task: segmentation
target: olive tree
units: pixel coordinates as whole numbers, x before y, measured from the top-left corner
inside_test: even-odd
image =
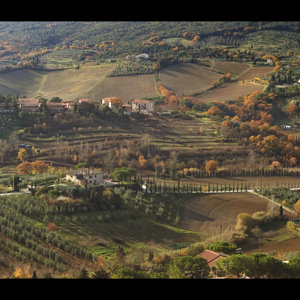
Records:
[[[206,278],[209,276],[210,270],[207,261],[203,258],[201,257],[183,256],[181,257],[177,257],[172,260],[169,265],[169,277],[172,278],[180,278],[182,279],[187,278],[191,279],[192,277],[193,279],[200,278]]]

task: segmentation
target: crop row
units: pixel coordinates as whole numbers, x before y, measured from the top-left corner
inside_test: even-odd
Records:
[[[48,231],[45,227],[38,227],[34,225],[32,221],[30,221],[23,216],[12,208],[5,206],[1,202],[0,209],[0,220],[1,232],[6,234],[14,240],[28,247],[34,248],[39,252],[54,258],[59,256],[56,252],[49,250],[51,252],[46,252],[48,251],[41,248],[45,248],[36,244],[40,244],[40,240],[46,243],[58,248],[71,254],[78,257],[83,258],[90,260],[94,259],[93,255],[87,250],[75,244],[70,242],[62,237],[57,233]],[[57,258],[58,261],[63,261],[59,258]]]

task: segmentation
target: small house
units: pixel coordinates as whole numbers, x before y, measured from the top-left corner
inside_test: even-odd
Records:
[[[69,110],[73,110],[74,108],[74,101],[69,100],[65,100],[61,102],[61,104],[65,109]]]
[[[151,114],[151,113],[153,110],[153,105],[152,101],[146,100],[144,100],[136,99],[132,101],[132,110],[133,112],[137,112],[143,114]]]

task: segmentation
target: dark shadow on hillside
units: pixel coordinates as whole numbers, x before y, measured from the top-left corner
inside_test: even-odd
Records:
[[[216,220],[214,219],[204,215],[197,212],[191,209],[187,208],[185,208],[184,213],[184,217],[182,217],[186,220],[193,221],[197,221],[204,222],[208,221],[211,222]]]

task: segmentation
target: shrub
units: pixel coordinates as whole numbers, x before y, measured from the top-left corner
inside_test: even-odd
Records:
[[[211,250],[213,251],[222,252],[227,254],[231,254],[235,252],[237,247],[234,243],[223,241],[217,241],[215,242],[214,242],[205,247],[205,249]]]
[[[272,214],[270,212],[260,211],[258,212],[253,213],[252,217],[255,224],[259,225],[268,223],[272,218]]]
[[[57,230],[57,226],[53,223],[49,223],[47,226],[47,228],[49,231],[53,231]]]
[[[291,221],[288,221],[286,225],[287,229],[292,230],[290,231],[295,231],[299,230],[299,224],[298,226],[295,222]]]
[[[54,199],[58,197],[60,194],[60,192],[59,191],[55,189],[52,189],[48,191],[48,197],[49,195],[50,199]]]
[[[82,163],[78,163],[75,167],[75,169],[86,168],[90,167],[89,166],[89,164],[85,162],[80,162]]]
[[[112,277],[118,279],[138,279],[147,278],[149,277],[147,273],[143,271],[137,271],[133,269],[128,267],[125,267],[118,270],[114,273]]]
[[[237,220],[237,225],[241,225],[246,227],[249,228],[253,225],[254,221],[253,223],[253,218],[247,213],[240,213],[239,215],[238,213]]]
[[[187,249],[187,255],[191,256],[195,256],[202,252],[203,252],[204,248],[202,245],[195,244],[190,246]]]
[[[243,230],[237,230],[232,234],[231,239],[231,241],[234,243],[238,244],[243,242],[248,236],[248,234]]]

